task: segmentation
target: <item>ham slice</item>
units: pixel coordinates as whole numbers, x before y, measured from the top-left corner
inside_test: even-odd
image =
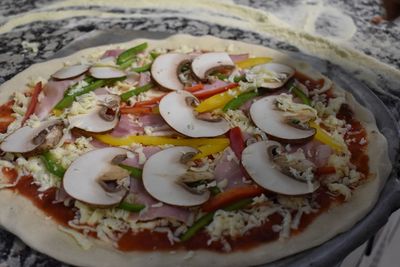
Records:
[[[235,187],[242,186],[246,184],[244,181],[246,181],[246,175],[242,169],[239,161],[230,147],[226,148],[221,157],[217,160],[216,167],[214,173],[217,183],[223,181],[225,178],[227,181],[227,185],[224,190]]]
[[[134,158],[128,158],[121,163],[128,165],[129,166],[130,166],[138,168],[142,168],[144,164],[145,159],[146,160],[154,154],[162,150],[161,149],[161,148],[154,146],[146,146],[141,148],[139,147],[138,146],[135,153],[135,148],[132,150],[134,150],[134,154],[136,154]],[[137,150],[138,148],[140,149],[138,150]],[[143,160],[140,159],[143,158]]]
[[[83,75],[71,80],[61,80],[63,81],[49,80],[43,88],[42,92],[44,95],[44,97],[38,101],[40,102],[36,106],[34,114],[36,114],[39,119],[44,119],[50,112],[54,107],[63,97],[66,90],[72,85],[84,79],[84,75]]]
[[[135,179],[131,179],[131,193],[133,193],[135,197],[135,202],[143,204],[147,207],[139,213],[132,214],[130,218],[133,220],[138,220],[145,221],[152,220],[158,218],[172,218],[190,225],[191,217],[191,212],[189,209],[181,207],[169,205],[164,203],[162,204],[157,200],[147,193],[145,189],[141,180]]]
[[[139,79],[139,83],[138,85],[139,87],[147,84],[151,82],[151,76],[150,72],[147,71],[145,72],[140,73]]]
[[[140,122],[136,121],[134,116],[127,114],[122,114],[118,123],[111,133],[111,135],[117,137],[121,137],[129,135],[139,135],[144,134],[144,130],[143,127]]]
[[[125,50],[122,49],[114,49],[110,50],[106,50],[104,54],[103,54],[101,58],[114,57],[116,58],[117,57]]]
[[[304,152],[306,158],[315,164],[317,168],[320,167],[326,166],[327,163],[329,158],[333,151],[332,150],[329,146],[322,143],[316,140],[313,140],[301,146],[291,146],[289,152],[293,152],[297,151],[297,149],[301,148]]]
[[[235,55],[229,55],[231,59],[234,63],[240,62],[248,59],[249,58],[249,54],[239,54]]]

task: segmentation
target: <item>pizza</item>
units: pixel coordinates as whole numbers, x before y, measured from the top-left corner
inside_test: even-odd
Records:
[[[362,106],[348,93],[308,65],[269,48],[206,36],[176,35],[164,40],[137,39],[131,42],[86,49],[69,56],[34,65],[1,85],[1,135],[0,224],[30,246],[57,259],[74,265],[91,266],[203,266],[209,264],[220,266],[240,266],[267,263],[318,245],[349,229],[371,209],[391,169],[386,140],[378,129],[372,113]]]

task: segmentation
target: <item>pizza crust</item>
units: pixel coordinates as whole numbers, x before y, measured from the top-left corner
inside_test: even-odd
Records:
[[[227,254],[202,250],[193,253],[188,251],[156,252],[132,252],[124,253],[97,239],[91,239],[93,246],[87,250],[83,250],[72,236],[60,230],[58,225],[37,208],[27,199],[9,190],[0,190],[0,223],[4,228],[18,236],[29,246],[56,259],[75,265],[86,266],[188,266],[202,266],[206,265],[225,266],[232,266],[255,265],[270,262],[295,253],[317,246],[352,227],[355,223],[365,216],[375,203],[382,188],[391,170],[391,165],[388,154],[388,147],[386,139],[378,130],[372,113],[359,104],[350,93],[346,93],[346,99],[355,112],[355,117],[362,122],[367,132],[369,142],[368,153],[370,160],[370,171],[376,176],[368,182],[358,187],[349,202],[331,209],[321,215],[301,233],[286,240],[281,240],[265,244],[247,251],[240,251]],[[295,60],[277,51],[268,48],[235,41],[219,39],[211,36],[195,37],[187,35],[176,35],[164,40],[152,40],[138,39],[125,43],[86,49],[67,57],[33,65],[1,86],[0,104],[6,102],[13,92],[18,91],[23,92],[27,90],[27,83],[31,78],[40,77],[48,79],[51,73],[63,66],[63,62],[78,62],[82,57],[116,47],[127,48],[145,41],[149,41],[149,50],[156,47],[169,48],[178,48],[183,45],[191,46],[196,45],[199,49],[223,51],[231,44],[235,53],[246,53],[250,52],[255,56],[270,56],[275,60],[295,67],[315,78],[320,78],[321,74],[316,73],[305,63]]]

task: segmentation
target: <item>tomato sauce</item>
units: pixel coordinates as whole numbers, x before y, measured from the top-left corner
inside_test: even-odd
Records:
[[[13,112],[12,107],[14,103],[14,101],[8,101],[8,102],[0,106],[0,133],[4,133],[8,131],[7,130],[8,127],[15,119],[12,115]]]

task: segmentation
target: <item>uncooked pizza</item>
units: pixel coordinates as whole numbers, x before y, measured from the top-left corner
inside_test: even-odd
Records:
[[[208,263],[217,266],[239,266],[266,263],[318,245],[348,229],[364,216],[373,205],[390,170],[386,140],[379,132],[372,114],[354,100],[352,96],[306,64],[269,48],[206,36],[200,37],[178,35],[164,40],[135,40],[131,42],[86,49],[72,55],[32,66],[1,86],[0,159],[0,224],[34,248],[64,262],[85,266],[203,266]]]

